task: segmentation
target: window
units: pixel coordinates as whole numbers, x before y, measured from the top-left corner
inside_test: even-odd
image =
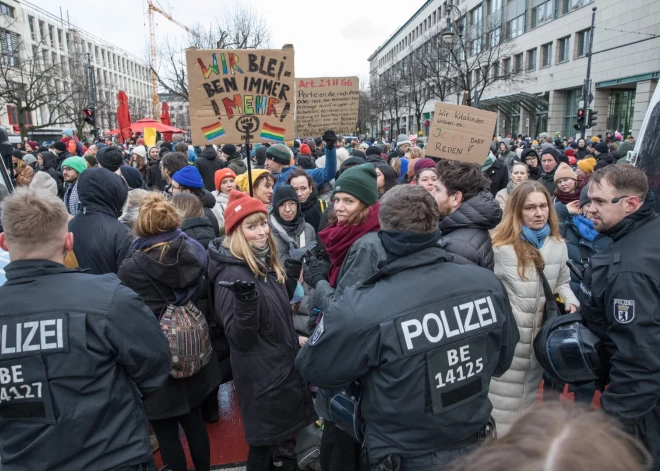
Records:
[[[52,25],[49,25],[48,27],[50,43],[51,47],[55,48],[55,40],[54,29]]]
[[[575,132],[573,125],[575,121],[578,107],[578,102],[581,98],[582,88],[576,88],[565,91],[564,114],[562,134],[568,136]]]
[[[61,28],[57,30],[57,35],[59,47],[60,50],[64,50],[63,37]]]
[[[583,6],[593,2],[593,0],[563,0],[563,6],[562,10],[563,14],[569,13],[570,12]]]
[[[554,19],[553,4],[553,0],[548,0],[542,4],[532,9],[532,28],[534,28],[544,24]]]
[[[524,33],[525,25],[525,15],[523,14],[512,20],[507,23],[507,38],[510,39],[520,36]]]
[[[44,23],[43,21],[39,21],[39,26],[40,40],[43,40],[44,36],[45,38],[44,27]]]
[[[494,62],[492,66],[492,78],[493,80],[497,80],[499,77],[499,66],[500,68],[499,62]]]
[[[507,58],[502,61],[503,65],[503,73],[505,76],[510,74],[511,72],[511,58]]]
[[[31,38],[33,41],[36,41],[36,36],[34,24],[34,19],[31,15],[28,19],[29,26],[30,30]]]
[[[2,54],[2,62],[4,66],[10,67],[14,67],[18,65],[19,60],[18,45],[20,38],[17,34],[8,30],[0,30],[0,35]]]
[[[558,40],[558,52],[557,63],[567,62],[569,59],[570,35],[569,37],[562,38]]]
[[[489,10],[490,14],[498,12],[502,7],[502,0],[490,0],[490,6]]]
[[[522,72],[523,62],[523,55],[524,54],[520,53],[513,57],[513,67],[514,65],[513,73],[515,74],[519,74]]]
[[[526,69],[528,72],[536,70],[537,50],[535,47],[534,49],[530,50],[527,51],[527,67]]]
[[[471,37],[473,38],[470,44],[470,51],[471,55],[474,55],[480,53],[482,48],[483,26],[483,6],[479,5],[478,7],[470,11]]]
[[[576,57],[582,57],[586,55],[588,51],[589,41],[589,35],[590,31],[589,29],[577,33],[576,37],[577,43],[577,53]]]
[[[10,125],[18,125],[18,118],[17,107],[14,105],[11,104],[7,105],[7,113]]]
[[[0,2],[0,15],[8,16],[13,18],[14,16],[14,8],[4,3]]]
[[[495,48],[496,47],[500,44],[501,38],[501,27],[498,27],[489,33],[489,44],[491,48]]]
[[[552,43],[548,43],[540,47],[542,48],[541,49],[542,59],[541,67],[548,67],[552,65]]]

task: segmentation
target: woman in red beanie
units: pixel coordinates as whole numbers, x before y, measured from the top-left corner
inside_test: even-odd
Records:
[[[225,168],[216,171],[214,175],[214,183],[216,190],[211,192],[215,198],[216,203],[212,210],[218,221],[220,232],[222,235],[224,226],[224,212],[227,206],[229,199],[229,195],[232,190],[236,190],[236,175],[230,168]]]
[[[225,212],[225,236],[210,243],[209,250],[209,277],[213,287],[215,315],[222,324],[231,349],[231,362],[233,377],[242,416],[245,438],[250,448],[247,461],[247,471],[267,471],[271,465],[273,451],[277,445],[317,419],[308,386],[296,370],[294,362],[299,348],[294,326],[290,300],[302,267],[301,260],[286,260],[284,269],[279,263],[275,243],[269,229],[266,205],[244,193],[232,190]]]

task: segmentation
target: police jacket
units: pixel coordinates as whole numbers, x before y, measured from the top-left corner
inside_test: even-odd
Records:
[[[170,354],[168,343],[152,313],[134,291],[123,286],[115,275],[92,275],[68,269],[57,263],[45,260],[12,261],[5,269],[8,282],[0,288],[0,329],[3,333],[0,348],[0,426],[1,458],[4,471],[31,470],[109,470],[152,461],[147,422],[140,398],[157,390],[170,374]]]
[[[602,393],[602,405],[605,411],[612,414],[625,426],[632,427],[637,424],[658,405],[660,398],[660,349],[657,344],[660,337],[660,283],[658,273],[660,265],[660,217],[654,212],[655,196],[650,191],[647,199],[639,209],[621,221],[605,234],[610,236],[614,242],[610,246],[592,256],[581,287],[580,299],[582,315],[587,326],[603,340],[610,360],[609,388]]]
[[[494,269],[494,259],[491,238],[488,231],[494,228],[500,223],[502,216],[502,210],[499,204],[488,191],[484,191],[467,200],[453,213],[443,218],[440,223],[441,237],[438,245],[453,255],[453,262],[463,264],[473,264],[492,270]]]
[[[451,255],[435,245],[392,261],[361,285],[347,288],[339,299],[330,306],[310,339],[297,355],[296,367],[309,382],[322,388],[339,388],[359,378],[365,389],[361,409],[366,425],[365,439],[370,463],[375,463],[391,453],[410,458],[449,448],[476,435],[489,419],[492,406],[488,398],[489,378],[503,374],[510,366],[519,335],[504,287],[493,273],[479,267],[450,263]]]

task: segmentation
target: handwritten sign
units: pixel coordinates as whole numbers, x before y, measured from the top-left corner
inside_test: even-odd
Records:
[[[326,77],[322,78],[304,78],[296,79],[296,137],[313,137],[322,135],[326,129],[332,129],[338,134],[352,134],[355,130],[358,117],[359,89],[359,82],[358,77],[343,77],[335,78]]]
[[[250,134],[250,141],[276,143],[294,139],[294,90],[295,84],[293,47],[288,46],[280,50],[203,50],[192,48],[186,50],[191,129],[193,145],[203,145],[229,143],[236,144],[244,141],[246,129]]]
[[[434,117],[431,121],[429,132],[429,138],[426,148],[426,156],[483,164],[487,157],[496,124],[497,114],[492,112],[466,106],[457,105],[441,102],[437,102],[435,109]]]

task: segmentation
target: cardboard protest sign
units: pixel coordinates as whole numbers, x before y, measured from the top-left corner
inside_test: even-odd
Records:
[[[236,144],[244,141],[246,128],[250,133],[250,141],[255,142],[268,142],[275,143],[294,139],[294,50],[291,45],[279,50],[205,50],[190,48],[186,50],[190,117],[193,145],[203,145],[229,143]]]
[[[331,129],[338,134],[352,134],[355,130],[358,117],[359,87],[358,77],[353,77],[325,78],[304,78],[296,79],[296,98],[295,133],[297,137],[312,137],[321,136],[326,129]]]
[[[496,124],[497,114],[492,112],[466,106],[437,102],[429,130],[429,137],[426,149],[426,156],[483,164],[487,158]]]

